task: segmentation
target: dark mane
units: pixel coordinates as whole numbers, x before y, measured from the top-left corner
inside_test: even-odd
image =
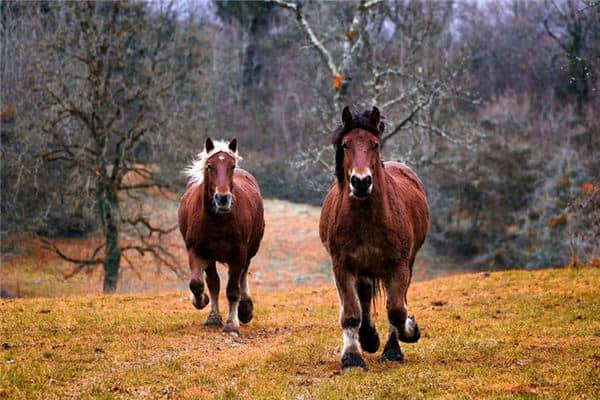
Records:
[[[381,115],[381,120],[376,127],[370,120],[372,110],[365,110],[352,114],[352,119],[336,128],[332,135],[332,143],[336,152],[336,160],[335,175],[338,181],[343,183],[345,174],[343,168],[343,161],[344,153],[341,144],[343,137],[352,130],[359,128],[370,132],[380,138],[385,128],[384,117]]]

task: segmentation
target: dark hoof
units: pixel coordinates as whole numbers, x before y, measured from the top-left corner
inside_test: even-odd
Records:
[[[396,348],[386,348],[383,352],[381,356],[381,361],[401,362],[404,360],[404,356],[399,346]]]
[[[356,353],[347,353],[342,356],[341,365],[343,370],[348,370],[358,368],[363,370],[367,370],[366,364],[360,354]]]
[[[192,302],[195,308],[202,309],[208,305],[210,301],[209,297],[204,292],[204,283],[197,279],[191,279],[189,286],[190,290],[192,293]]]
[[[253,317],[253,303],[251,298],[246,298],[240,300],[238,307],[238,317],[241,323],[245,324],[251,321]]]
[[[390,335],[390,336],[384,348],[383,352],[381,356],[381,360],[383,361],[402,362],[404,358],[403,354],[399,345],[397,337],[395,333]]]
[[[226,324],[223,329],[223,332],[226,333],[236,336],[239,336],[240,334],[239,327],[237,327],[230,323],[226,323]]]
[[[211,312],[208,317],[204,324],[204,326],[211,327],[219,327],[223,326],[223,324],[221,316],[215,313]]]
[[[204,290],[204,284],[201,280],[197,279],[192,279],[189,284],[189,288],[190,290],[194,295],[195,296],[199,296],[203,294]]]
[[[414,316],[409,316],[406,321],[405,325],[405,329],[398,328],[398,331],[401,332],[399,340],[406,343],[415,343],[419,340],[421,336],[420,329],[418,325],[415,320]]]
[[[198,302],[197,296],[193,295],[192,298],[192,303],[194,307],[200,310],[203,309],[209,304],[210,300],[208,296],[209,295],[203,294],[202,293],[200,302]]]
[[[375,353],[379,349],[380,343],[380,339],[378,334],[374,326],[370,325],[361,325],[359,332],[359,341],[362,349],[367,352],[371,353]]]
[[[383,361],[402,362],[404,359],[404,357],[395,334],[392,334],[389,339],[385,346],[384,350],[381,356],[381,360]]]

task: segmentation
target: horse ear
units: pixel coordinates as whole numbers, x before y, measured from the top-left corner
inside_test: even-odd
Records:
[[[229,147],[230,150],[235,153],[236,151],[237,153],[237,140],[238,139],[234,138],[230,141],[228,148]]]
[[[214,144],[210,137],[209,136],[206,140],[205,145],[205,152],[208,153],[214,149]]]
[[[380,122],[380,112],[378,108],[374,106],[369,116],[369,119],[372,124],[376,127],[379,128]]]
[[[345,125],[351,122],[353,118],[352,113],[349,106],[347,106],[343,109],[342,114],[342,121],[344,125]]]

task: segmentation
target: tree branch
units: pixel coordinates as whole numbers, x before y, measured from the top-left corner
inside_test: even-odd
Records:
[[[96,258],[96,257],[100,250],[104,247],[104,243],[97,247],[89,258],[85,259],[81,259],[69,256],[57,247],[55,243],[48,240],[44,238],[40,238],[40,241],[44,244],[46,248],[52,250],[61,258],[67,261],[78,265],[79,269],[89,266],[103,265],[105,261],[101,258]]]
[[[418,103],[402,121],[398,124],[396,126],[392,132],[382,138],[381,140],[382,146],[389,139],[395,135],[407,124],[412,121],[415,116],[421,109],[430,104],[434,97],[437,93],[441,87],[438,87],[431,91],[427,99]]]
[[[283,8],[291,10],[295,12],[296,18],[310,41],[317,50],[333,76],[341,76],[341,74],[333,59],[330,52],[326,49],[321,41],[317,37],[305,18],[302,12],[300,4],[293,3],[279,0],[270,0],[269,2],[273,3]]]

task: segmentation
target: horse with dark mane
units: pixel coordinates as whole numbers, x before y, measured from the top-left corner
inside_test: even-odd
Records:
[[[187,248],[191,275],[189,287],[192,293],[192,304],[199,309],[203,309],[210,301],[211,311],[204,325],[221,326],[222,322],[218,302],[219,298],[220,282],[216,267],[216,262],[227,264],[230,272],[226,292],[229,307],[229,314],[223,330],[230,333],[239,334],[239,322],[247,323],[253,318],[253,303],[250,296],[247,274],[251,258],[256,255],[264,232],[264,220],[262,199],[259,187],[254,177],[243,169],[237,167],[237,162],[240,158],[237,151],[237,140],[233,139],[230,143],[215,141],[207,138],[203,152],[199,154],[198,159],[184,172],[191,177],[179,207],[179,227]],[[204,292],[205,281],[210,297]]]
[[[342,125],[334,132],[332,140],[336,153],[336,181],[325,198],[320,219],[320,238],[330,255],[341,308],[341,325],[343,329],[342,369],[355,368],[367,369],[360,349],[374,354],[379,348],[380,340],[371,316],[371,303],[380,286],[384,287],[387,300],[387,314],[389,322],[389,332],[381,360],[402,362],[404,356],[397,341],[412,343],[420,339],[420,330],[413,316],[408,316],[407,301],[407,291],[410,283],[416,254],[425,240],[429,222],[429,209],[423,184],[409,167],[399,162],[382,162],[380,158],[380,140],[384,127],[379,110],[375,107],[370,111],[354,114],[345,106],[342,115]]]

